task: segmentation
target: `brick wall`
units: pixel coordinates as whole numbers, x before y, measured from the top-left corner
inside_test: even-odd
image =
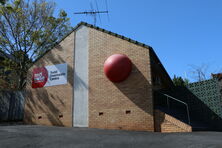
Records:
[[[155,110],[154,113],[155,132],[165,132],[163,133],[170,132],[192,132],[192,127],[184,123],[169,115],[165,113],[160,111],[161,110]]]
[[[89,38],[89,105],[89,127],[94,128],[126,129],[129,130],[139,130],[154,131],[153,114],[153,102],[151,85],[151,75],[150,64],[149,49],[136,45],[127,41],[108,34],[97,30],[90,27]],[[106,59],[113,54],[118,53],[127,55],[131,60],[133,64],[133,68],[132,72],[128,78],[124,81],[120,83],[113,83],[106,78],[103,71],[103,65]]]
[[[68,126],[72,126],[72,109],[73,87],[73,59],[74,55],[73,51],[74,45],[74,31],[55,47],[46,54],[40,59],[30,68],[28,72],[26,92],[26,97],[25,110],[24,121],[28,124],[40,124],[47,125]],[[68,67],[68,83],[64,85],[60,85],[40,88],[33,89],[31,86],[32,80],[31,81],[32,76],[32,72],[33,68],[45,66],[50,65],[60,64],[63,63],[67,63]]]
[[[89,31],[88,76],[88,104],[89,115],[88,119],[90,128],[124,129],[129,130],[154,131],[153,100],[153,90],[151,72],[151,61],[154,57],[148,48],[137,45],[128,41],[98,30],[94,28],[89,27]],[[74,32],[46,54],[29,69],[26,92],[25,115],[24,119],[26,123],[33,124],[68,126],[72,126],[72,118],[73,114],[72,107],[74,97],[73,96],[73,90],[74,38]],[[50,65],[60,64],[62,63],[68,63],[68,84],[34,89],[31,88],[32,68]],[[106,78],[103,71],[104,61],[110,56],[117,53],[124,54],[130,58],[133,64],[133,68],[129,77],[124,81],[120,83],[113,83]],[[173,131],[183,131],[189,129],[189,127],[187,127],[174,118],[162,113],[155,112],[155,130],[158,131],[158,124],[162,132]],[[161,73],[158,69],[152,72],[154,76],[157,71]],[[165,82],[164,80],[164,85],[168,86],[169,81]],[[168,77],[163,74],[164,78]],[[160,124],[162,120],[164,124]]]

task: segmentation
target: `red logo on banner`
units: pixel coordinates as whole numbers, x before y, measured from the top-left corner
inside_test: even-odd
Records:
[[[42,68],[35,68],[33,69],[32,82],[32,88],[39,88],[44,87],[44,86],[46,83],[48,79],[48,72],[46,68],[44,67],[40,67]]]

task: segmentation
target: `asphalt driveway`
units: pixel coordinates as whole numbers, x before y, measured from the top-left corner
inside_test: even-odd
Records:
[[[167,134],[147,132],[140,132],[117,130],[103,130],[99,129],[77,128],[52,127],[42,126],[20,125],[15,126],[0,126],[0,148],[29,148],[27,147],[36,148],[83,148],[87,147],[92,148],[131,148],[137,147],[138,148],[180,148],[204,148],[208,147],[213,148],[222,148],[222,132],[204,132],[182,133],[173,133]]]

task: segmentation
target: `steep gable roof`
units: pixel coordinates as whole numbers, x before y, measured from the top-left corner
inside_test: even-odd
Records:
[[[153,48],[143,43],[141,43],[137,41],[126,37],[115,33],[101,28],[97,26],[92,25],[85,22],[81,22],[78,24],[66,35],[53,45],[52,45],[50,49],[48,50],[42,55],[34,61],[34,63],[40,59],[42,57],[48,52],[51,50],[62,41],[73,32],[77,30],[79,27],[83,25],[84,26],[96,29],[96,30],[101,31],[105,33],[109,34],[122,39],[130,42],[143,47],[150,49],[151,49]]]
[[[52,45],[50,49],[48,50],[41,56],[34,61],[34,63],[38,61],[41,58],[47,53],[51,50],[57,45],[61,42],[68,36],[73,32],[77,30],[80,26],[84,26],[92,28],[97,30],[111,35],[121,39],[125,40],[129,42],[137,45],[148,49],[151,52],[155,59],[157,59],[158,63],[158,64],[161,68],[165,74],[169,79],[171,82],[169,82],[173,84],[173,82],[171,80],[171,79],[166,70],[162,64],[158,57],[151,46],[145,44],[137,41],[130,38],[124,37],[126,36],[120,35],[115,33],[101,28],[97,26],[92,25],[85,22],[81,22],[75,26],[70,32],[59,41],[57,42],[53,45]]]

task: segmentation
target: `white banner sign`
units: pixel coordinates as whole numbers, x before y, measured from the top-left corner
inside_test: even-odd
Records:
[[[48,66],[38,68],[34,68],[33,70],[32,83],[32,87],[35,88],[58,85],[67,84],[67,65],[65,62],[64,64],[60,64]]]

